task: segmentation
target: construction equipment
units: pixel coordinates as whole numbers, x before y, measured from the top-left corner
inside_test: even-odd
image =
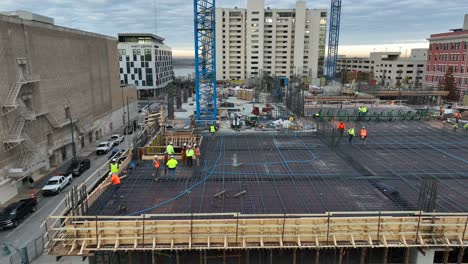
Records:
[[[326,75],[328,80],[334,80],[336,73],[336,67],[338,54],[339,34],[340,29],[341,7],[341,0],[331,0],[331,5],[330,12],[331,10],[329,21],[330,21],[329,32],[328,50],[327,67]]]
[[[216,81],[216,38],[215,34],[216,30],[215,21],[215,0],[194,0],[194,15],[195,21],[194,26],[195,48],[195,67],[196,77],[195,81],[196,85],[196,117],[197,121],[210,121],[214,122],[217,118],[217,104]]]
[[[258,121],[258,116],[256,115],[247,115],[245,118],[245,124],[250,126],[255,127],[257,125]]]

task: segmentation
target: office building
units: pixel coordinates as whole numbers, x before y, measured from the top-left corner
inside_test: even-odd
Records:
[[[461,29],[455,29],[450,32],[436,34],[432,34],[428,40],[430,44],[426,70],[425,81],[428,86],[438,87],[443,84],[446,73],[450,68],[460,95],[460,101],[463,101],[465,105],[468,105],[468,39],[468,13],[465,17],[464,27]]]
[[[288,77],[301,74],[311,78],[316,78],[322,76],[325,50],[327,19],[327,9],[308,9],[305,2],[300,1],[296,3],[295,9],[275,9],[265,8],[265,0],[249,0],[246,8],[216,8],[216,46],[217,52],[216,56],[217,64],[217,80],[242,80],[264,74]]]
[[[340,56],[337,63],[337,71],[340,72],[344,70],[348,72],[361,72],[372,73],[377,85],[383,86],[391,88],[400,85],[403,87],[421,87],[424,74],[427,55],[427,49],[412,49],[409,57],[402,57],[400,52],[372,52],[368,58],[348,58]]]
[[[119,42],[118,46],[120,70],[120,80],[121,84],[133,84],[137,86],[138,92],[140,98],[153,98],[158,97],[164,94],[166,86],[173,81],[174,77],[172,57],[172,52],[171,48],[164,44],[164,39],[153,34],[141,33],[118,33]]]

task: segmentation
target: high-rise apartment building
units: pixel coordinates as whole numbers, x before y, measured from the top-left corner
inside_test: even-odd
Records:
[[[164,44],[164,38],[152,34],[142,33],[118,33],[119,42],[118,46],[120,70],[120,80],[121,84],[133,84],[137,86],[139,97],[156,97],[161,95],[165,92],[165,88],[174,78],[172,55],[172,51],[170,47]]]
[[[451,69],[456,85],[459,91],[460,101],[463,101],[465,105],[468,105],[468,13],[465,17],[464,27],[461,29],[456,29],[451,32],[436,34],[432,34],[429,39],[430,46],[427,61],[427,66],[425,80],[426,84],[430,86],[436,86],[443,85],[445,76],[448,70]]]
[[[304,1],[297,2],[295,9],[275,9],[265,8],[265,0],[249,0],[246,9],[240,8],[216,8],[216,45],[217,53],[216,57],[217,63],[217,80],[242,80],[264,74],[288,77],[301,74],[311,78],[316,78],[323,75],[323,68],[325,51],[327,20],[327,9],[307,9]]]

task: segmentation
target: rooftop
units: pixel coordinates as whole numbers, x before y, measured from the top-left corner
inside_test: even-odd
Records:
[[[161,37],[154,34],[148,33],[118,33],[119,44],[120,43],[126,43],[124,42],[133,43],[138,43],[142,44],[147,43],[158,43],[162,44],[165,39]]]

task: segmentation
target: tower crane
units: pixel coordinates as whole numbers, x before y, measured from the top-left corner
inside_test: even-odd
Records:
[[[329,30],[328,50],[327,65],[326,74],[328,80],[332,80],[335,78],[338,53],[338,49],[340,29],[341,10],[341,6],[342,0],[331,0],[330,17],[329,25],[330,23]]]
[[[195,47],[196,99],[196,120],[206,122],[206,124],[212,124],[216,122],[217,113],[216,72],[216,37],[215,14],[215,0],[194,0],[194,37]]]

